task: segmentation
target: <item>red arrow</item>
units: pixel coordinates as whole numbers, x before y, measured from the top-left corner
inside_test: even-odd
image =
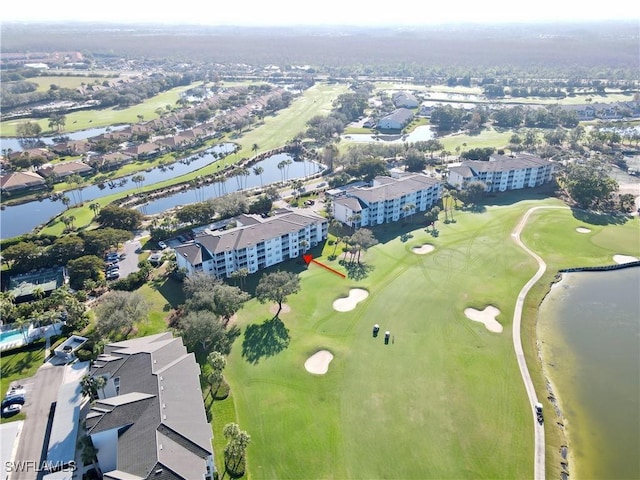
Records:
[[[343,278],[346,278],[345,274],[342,273],[328,266],[313,259],[313,256],[310,254],[304,254],[303,258],[306,264],[309,265],[310,263],[314,263],[334,273]]]

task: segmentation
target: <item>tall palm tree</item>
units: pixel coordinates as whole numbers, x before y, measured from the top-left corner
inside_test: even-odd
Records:
[[[94,215],[94,219],[98,217],[97,216],[101,207],[100,203],[96,202],[89,204],[90,209],[93,211]]]
[[[61,201],[66,208],[68,209],[70,208],[71,200],[68,196],[64,195],[61,197]]]
[[[258,144],[256,143],[255,142],[252,146],[252,152],[256,152],[259,148]]]
[[[262,175],[264,172],[264,168],[260,166],[257,166],[253,168],[253,174],[260,177],[261,188],[263,185],[263,179]]]

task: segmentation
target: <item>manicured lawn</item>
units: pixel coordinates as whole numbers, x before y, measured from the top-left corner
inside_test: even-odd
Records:
[[[2,353],[0,360],[0,394],[3,399],[12,382],[27,378],[35,375],[37,370],[44,363],[44,349],[45,345],[44,341],[39,341],[15,350]],[[15,421],[25,419],[25,413],[20,413],[6,419],[0,419],[0,423]]]
[[[117,80],[113,77],[79,76],[81,75],[67,76],[48,75],[46,76],[42,76],[30,78],[26,81],[38,84],[38,91],[48,91],[53,84],[61,88],[75,89],[79,87],[83,84],[88,85],[94,84],[96,81],[101,84],[105,81],[112,81]]]
[[[511,130],[503,131],[497,131],[492,128],[490,128],[477,135],[455,135],[443,137],[439,139],[443,145],[445,150],[449,151],[452,155],[456,154],[456,147],[460,146],[460,152],[473,148],[494,147],[497,149],[508,145],[510,137],[515,133]]]
[[[62,133],[113,125],[139,122],[138,115],[143,115],[145,121],[151,120],[159,116],[154,112],[158,108],[164,109],[166,105],[174,106],[179,97],[180,93],[194,86],[194,85],[175,88],[157,95],[137,105],[122,109],[111,108],[98,110],[90,110],[67,113],[65,127]],[[44,134],[52,134],[57,133],[49,131],[48,119],[43,119],[26,118],[18,120],[12,120],[0,123],[0,136],[15,136],[15,129],[18,124],[28,121],[35,121],[40,124]]]
[[[532,417],[513,352],[510,324],[518,291],[536,270],[535,262],[515,245],[510,234],[526,210],[537,204],[561,205],[556,199],[522,200],[514,194],[479,213],[455,212],[456,224],[439,224],[440,235],[436,239],[419,227],[401,242],[398,225],[375,232],[384,241],[366,254],[364,260],[376,268],[363,281],[344,280],[312,264],[302,275],[302,291],[287,301],[293,311],[281,315],[287,334],[271,318],[267,306],[251,301],[238,317],[244,332],[250,324],[262,340],[256,345],[241,335],[230,354],[226,377],[231,385],[240,426],[253,436],[248,451],[248,468],[252,478],[522,478],[531,476],[533,455]],[[570,265],[597,264],[617,253],[640,254],[632,233],[637,231],[637,220],[623,225],[593,226],[592,239],[569,234],[585,222],[573,217],[570,210],[540,212],[525,231],[524,239],[535,247],[537,231],[547,240],[543,252]],[[492,304],[501,310],[498,320],[505,328],[499,335],[464,317],[464,307],[483,308]],[[352,312],[336,313],[330,304],[354,287],[366,288],[371,295]],[[335,357],[326,376],[316,376],[304,371],[303,362],[319,349],[329,349]],[[537,387],[544,393],[544,381],[536,370],[535,338],[525,342]],[[394,335],[394,343],[385,346],[381,337],[372,338],[371,331],[374,322]],[[423,257],[412,253],[410,248],[428,242],[437,248]],[[527,303],[536,307],[546,289],[543,284]],[[321,260],[339,269],[338,263],[325,260],[334,248],[328,245]],[[535,314],[528,311],[527,321],[535,325]]]

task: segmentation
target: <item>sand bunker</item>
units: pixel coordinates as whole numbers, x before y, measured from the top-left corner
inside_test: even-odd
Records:
[[[319,375],[326,374],[328,370],[329,365],[333,358],[333,356],[330,351],[324,350],[320,350],[306,360],[304,364],[305,369],[310,373]]]
[[[500,314],[500,310],[493,306],[487,306],[484,310],[480,311],[472,308],[465,308],[464,313],[470,320],[483,323],[488,330],[495,333],[500,333],[503,329],[502,325],[497,321],[495,317]]]
[[[355,308],[357,304],[367,298],[369,294],[367,290],[355,288],[349,291],[349,296],[345,298],[339,298],[333,302],[333,307],[336,311],[343,312],[351,311]]]
[[[419,255],[423,255],[428,253],[434,250],[434,246],[429,244],[425,244],[420,246],[412,248],[412,252]]]
[[[583,227],[579,227],[575,230],[579,233],[590,233],[591,231],[590,229]]]
[[[618,264],[622,264],[634,262],[640,260],[637,258],[632,256],[624,255],[620,255],[618,254],[613,256],[613,260]]]

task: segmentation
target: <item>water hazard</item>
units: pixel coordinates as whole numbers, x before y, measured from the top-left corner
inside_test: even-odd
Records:
[[[549,376],[566,422],[569,442],[569,469],[571,478],[601,478],[634,479],[640,478],[640,366],[640,266],[620,270],[563,274],[563,280],[554,287],[541,306],[538,324],[538,335],[541,341],[545,373]]]

